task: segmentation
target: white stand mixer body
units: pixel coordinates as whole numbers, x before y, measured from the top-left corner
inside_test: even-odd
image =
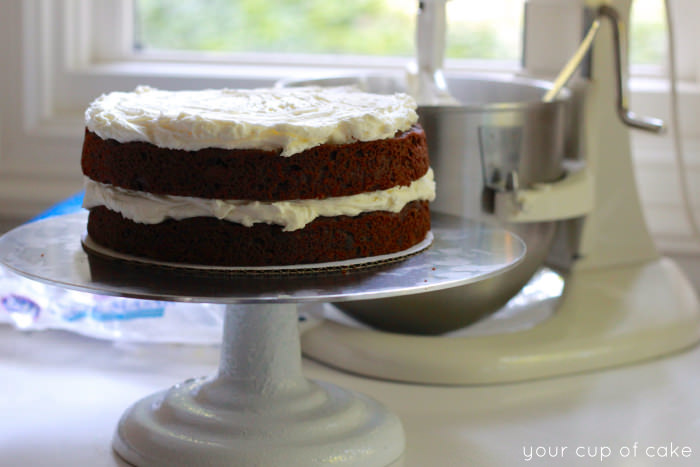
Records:
[[[562,221],[547,262],[565,272],[567,284],[552,316],[528,329],[495,334],[460,337],[433,337],[393,334],[343,325],[326,320],[304,333],[302,345],[306,354],[337,367],[374,377],[404,381],[447,384],[484,384],[519,381],[607,368],[672,354],[695,345],[700,339],[700,302],[690,282],[673,262],[660,256],[649,233],[641,210],[632,163],[629,127],[621,120],[617,103],[627,104],[618,93],[612,21],[606,21],[601,24],[591,52],[589,76],[574,87],[579,100],[578,152],[586,166],[588,190],[578,192],[591,197],[584,216]],[[624,26],[629,18],[631,0],[584,0],[555,3],[539,0],[529,0],[525,34],[528,47],[541,47],[542,51],[526,50],[525,74],[550,79],[561,67],[563,63],[550,63],[549,75],[540,59],[548,54],[547,46],[559,48],[563,45],[541,35],[542,25],[564,10],[576,16],[583,27],[585,10],[596,11],[602,6],[613,8]],[[567,190],[560,201],[566,204],[577,191]],[[529,39],[539,34],[542,40],[539,44]],[[623,61],[620,75],[628,67],[621,56]],[[579,41],[582,33],[570,36]],[[571,42],[572,51],[578,44]]]

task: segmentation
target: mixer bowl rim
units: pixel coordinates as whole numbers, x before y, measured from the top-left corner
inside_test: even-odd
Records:
[[[548,102],[544,102],[540,99],[533,99],[518,101],[510,101],[481,103],[470,103],[458,105],[418,105],[418,110],[424,110],[444,112],[456,112],[513,111],[558,106],[571,100],[573,94],[569,88],[563,87],[555,98]],[[314,78],[294,78],[281,80],[276,83],[276,87],[285,87],[302,85],[339,86],[351,84],[339,82],[343,80],[355,80],[361,84],[363,80],[380,78],[390,80],[399,83],[405,83],[404,76],[399,73],[364,72],[352,74],[337,74]],[[542,96],[553,87],[553,83],[546,80],[517,75],[500,75],[477,73],[461,73],[445,76],[448,83],[453,80],[484,81],[528,87],[542,91]],[[405,90],[396,92],[408,92]]]

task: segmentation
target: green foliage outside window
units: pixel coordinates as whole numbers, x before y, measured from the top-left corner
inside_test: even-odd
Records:
[[[212,0],[204,1],[182,0],[176,2],[160,0],[139,0],[136,7],[137,48],[235,52],[277,52],[410,56],[414,54],[414,31],[418,2],[410,0],[278,0],[274,2],[258,0]],[[502,25],[482,23],[468,24],[450,23],[447,56],[459,57],[517,59],[519,55],[519,24],[515,24],[510,31],[502,31]],[[503,34],[516,38],[514,46],[503,42]],[[521,13],[517,10],[512,16],[518,21]],[[523,0],[505,0],[516,5]]]
[[[156,50],[161,49],[222,52],[313,53],[333,54],[414,56],[414,33],[418,2],[411,0],[180,0],[137,0],[135,4],[136,48]],[[453,0],[447,3],[449,23],[446,56],[456,58],[498,59],[518,61],[520,57],[523,0],[502,0],[485,2],[474,0]],[[633,4],[630,49],[632,63],[661,64],[665,58],[666,47],[661,0],[635,0]]]

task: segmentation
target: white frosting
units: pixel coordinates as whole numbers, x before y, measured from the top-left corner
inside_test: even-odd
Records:
[[[149,193],[124,189],[96,182],[86,177],[83,207],[90,208],[103,205],[112,210],[135,222],[150,224],[159,223],[169,218],[179,220],[192,217],[207,216],[242,224],[249,227],[256,223],[280,224],[285,232],[300,229],[318,217],[346,215],[355,216],[365,212],[380,211],[398,212],[411,201],[420,200],[432,201],[435,197],[435,185],[432,168],[425,175],[408,186],[396,186],[386,190],[332,198],[267,202],[240,200],[220,200],[168,195],[154,195]]]
[[[417,121],[416,102],[406,94],[382,95],[366,93],[352,87],[307,87],[240,90],[226,89],[190,91],[166,91],[140,85],[133,92],[114,92],[103,95],[90,104],[85,114],[87,128],[102,138],[126,142],[140,141],[171,149],[197,150],[205,148],[282,150],[281,155],[288,156],[324,143],[342,144],[357,141],[368,141],[392,137],[398,131],[404,131]]]

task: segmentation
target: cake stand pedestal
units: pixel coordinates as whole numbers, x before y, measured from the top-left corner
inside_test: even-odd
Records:
[[[295,304],[270,304],[266,305],[228,305],[226,312],[219,370],[213,377],[188,380],[169,389],[142,399],[128,409],[119,423],[113,445],[118,454],[134,465],[226,465],[305,466],[328,465],[388,465],[399,458],[404,448],[404,436],[400,420],[379,403],[360,394],[329,384],[308,380],[302,375],[296,308]]]
[[[400,420],[382,404],[363,395],[327,383],[308,380],[303,376],[296,303],[323,302],[376,298],[435,290],[482,280],[515,266],[522,258],[526,248],[520,239],[498,228],[450,217],[438,217],[433,224],[434,243],[428,250],[400,261],[365,269],[335,271],[319,274],[292,274],[268,276],[231,276],[136,265],[86,254],[80,240],[85,230],[86,213],[80,213],[52,218],[19,227],[0,238],[0,261],[12,270],[33,279],[78,290],[135,298],[227,304],[219,369],[212,377],[188,380],[136,402],[121,416],[112,446],[127,461],[138,466],[253,465],[316,466],[320,465],[385,466],[399,460],[406,442]]]

